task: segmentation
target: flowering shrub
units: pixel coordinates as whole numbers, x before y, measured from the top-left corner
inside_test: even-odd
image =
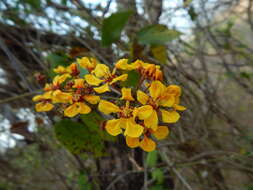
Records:
[[[139,147],[148,152],[155,150],[156,144],[153,138],[160,140],[166,138],[169,133],[167,123],[174,123],[178,121],[180,117],[179,111],[187,109],[180,105],[181,88],[176,85],[170,85],[166,86],[163,82],[163,75],[159,65],[145,63],[139,60],[132,63],[128,63],[128,59],[120,59],[114,66],[112,70],[106,65],[100,63],[94,58],[83,57],[78,59],[67,67],[59,66],[53,70],[57,74],[51,83],[45,85],[43,94],[34,97],[32,101],[39,102],[34,106],[37,112],[51,111],[55,106],[60,107],[65,117],[74,117],[80,114],[87,114],[96,108],[107,121],[104,128],[110,135],[115,136],[122,134],[125,136],[127,145],[132,148]],[[138,83],[135,88],[126,87],[123,82],[129,78],[127,72],[134,70],[139,73],[141,77],[139,78]]]

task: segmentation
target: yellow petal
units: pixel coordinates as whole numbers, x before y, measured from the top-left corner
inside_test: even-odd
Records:
[[[84,88],[84,79],[75,79],[74,81],[74,85],[71,87],[76,88]]]
[[[45,91],[51,91],[52,90],[52,86],[54,85],[46,83],[44,88],[42,89]]]
[[[67,74],[59,75],[55,76],[53,80],[53,84],[56,85],[58,85],[64,82],[67,78],[71,77],[70,74],[66,73]]]
[[[108,114],[120,112],[121,110],[118,106],[110,102],[105,100],[101,100],[99,103],[98,107],[99,111],[103,112],[104,114]]]
[[[71,63],[67,68],[68,72],[71,73],[78,71],[78,69],[76,68],[78,68],[76,63]]]
[[[139,90],[137,92],[137,99],[141,104],[145,105],[147,102],[149,98],[149,96],[143,92]]]
[[[79,103],[78,106],[79,106],[78,111],[80,114],[87,114],[91,112],[91,108],[89,106],[82,102],[77,102]]]
[[[68,107],[64,110],[64,115],[68,117],[73,117],[77,115],[78,113],[79,115],[79,106],[78,102],[77,102],[73,104]]]
[[[52,110],[54,106],[53,104],[46,102],[41,102],[35,105],[35,110],[38,112],[43,112],[46,111],[44,112]]]
[[[100,97],[95,95],[84,95],[83,97],[88,103],[92,104],[96,104],[100,101]]]
[[[136,66],[132,64],[128,64],[128,59],[120,59],[115,65],[115,66],[117,69],[126,70],[131,70],[136,69]]]
[[[130,101],[134,101],[134,99],[131,94],[131,88],[124,88],[124,86],[121,90],[122,95],[121,99]]]
[[[103,64],[97,64],[95,69],[94,72],[97,77],[102,78],[100,77],[105,77],[109,75],[110,75],[110,71],[109,67]]]
[[[155,73],[154,77],[155,75],[155,80],[158,80],[162,81],[163,79],[163,74],[161,70],[157,69],[156,69]]]
[[[43,94],[42,95],[44,99],[51,99],[53,95],[53,91],[49,90],[51,91],[48,91]]]
[[[144,63],[144,62],[140,60],[136,60],[136,61],[130,64],[136,69],[140,68],[138,67],[143,67]]]
[[[165,90],[165,86],[159,81],[154,81],[151,83],[151,87],[150,85],[149,91],[151,96],[155,101],[160,95],[161,97],[161,95],[164,91]]]
[[[61,66],[57,66],[59,67],[53,69],[54,72],[57,73],[61,74],[67,72],[67,69],[64,67],[60,65]]]
[[[53,103],[72,103],[72,97],[71,93],[66,93],[59,90],[57,90],[53,92],[52,99]]]
[[[143,131],[143,127],[141,125],[134,123],[136,122],[132,119],[134,118],[128,118],[126,121],[125,125],[126,127],[126,131],[125,129],[124,135],[135,138],[136,137],[142,136],[141,135]]]
[[[105,128],[108,133],[113,136],[116,136],[122,133],[122,129],[120,127],[120,119],[111,119],[113,120],[108,120],[106,123],[106,124]]]
[[[112,84],[118,81],[125,81],[127,79],[128,75],[129,74],[124,74],[119,76],[115,78],[113,78],[113,80],[109,83]]]
[[[156,149],[156,143],[151,139],[145,136],[144,136],[143,140],[140,142],[140,146],[144,151],[149,152],[150,152]]]
[[[153,129],[155,131],[157,129],[158,123],[158,118],[157,113],[154,109],[152,113],[148,118],[144,119],[144,123],[146,127]]]
[[[43,100],[45,98],[41,95],[37,95],[35,96],[34,96],[32,100],[35,102]]]
[[[161,96],[159,100],[159,103],[158,104],[165,107],[172,107],[174,105],[175,101],[175,97],[172,95],[164,93],[165,94]]]
[[[103,93],[109,91],[110,91],[110,89],[108,85],[108,83],[105,84],[99,87],[93,88],[97,93]]]
[[[139,146],[140,142],[139,143],[139,138],[134,138],[126,136],[126,142],[127,146],[131,148],[135,148]]]
[[[84,77],[87,83],[91,85],[97,86],[102,82],[104,81],[102,80],[101,80],[95,76],[90,74],[86,75]]]
[[[82,67],[90,71],[91,71],[95,68],[97,64],[97,60],[94,58],[82,57],[81,59],[77,59],[78,64]]]
[[[170,94],[172,94],[176,96],[180,96],[181,94],[181,88],[179,86],[175,85],[170,85],[166,88],[166,92]]]
[[[120,59],[120,61],[119,59],[115,65],[116,68],[118,69],[127,70],[129,64],[128,63],[128,59]]]
[[[160,109],[160,110],[162,114],[162,118],[163,122],[168,123],[174,123],[178,121],[180,117],[180,115],[175,111],[165,111],[167,110]]]
[[[142,106],[138,108],[137,109],[137,115],[139,118],[139,119],[143,120],[148,118],[149,117],[150,117],[153,112],[153,107],[149,105],[144,105],[146,106]]]
[[[158,126],[157,130],[152,133],[156,138],[156,139],[160,140],[164,139],[168,136],[169,132],[169,131],[168,127],[164,126]]]
[[[132,112],[133,117],[134,121],[135,119],[138,115],[138,108],[135,107]]]
[[[172,107],[174,107],[174,109],[181,111],[187,110],[186,109],[186,107],[179,105],[176,104]]]

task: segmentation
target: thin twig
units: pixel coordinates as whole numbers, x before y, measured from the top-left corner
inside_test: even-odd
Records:
[[[23,94],[8,98],[1,100],[0,99],[0,104],[2,104],[12,101],[16,100],[30,96],[37,94],[39,91],[38,89],[38,91],[34,91],[25,93]]]
[[[185,186],[188,190],[193,190],[191,186],[190,185],[182,175],[178,172],[176,168],[175,169],[172,163],[167,156],[163,150],[159,150],[159,153],[169,167],[173,169],[172,170],[179,179]]]

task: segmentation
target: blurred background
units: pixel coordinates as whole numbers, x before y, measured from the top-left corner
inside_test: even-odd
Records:
[[[103,0],[0,0],[0,190],[88,190],[92,189],[171,190],[253,190],[253,80],[253,1],[248,0]],[[77,58],[83,56],[96,57],[100,62],[111,65],[121,58],[128,58],[132,61],[138,59],[160,65],[164,72],[164,80],[171,84],[181,85],[183,91],[182,104],[188,108],[182,115],[181,121],[170,126],[171,133],[167,139],[159,143],[158,150],[147,154],[139,149],[131,150],[126,146],[123,138],[113,138],[106,136],[100,128],[101,120],[95,117],[82,118],[86,128],[70,121],[62,120],[62,114],[57,110],[46,113],[35,113],[32,97],[40,92],[46,82],[50,81],[53,75],[52,68],[59,65],[67,65]],[[134,74],[131,79],[136,80]]]

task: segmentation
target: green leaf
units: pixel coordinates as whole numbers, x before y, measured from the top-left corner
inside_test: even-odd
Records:
[[[79,75],[82,79],[85,75],[89,74],[89,71],[86,69],[82,67],[78,64],[77,63],[78,67],[77,65],[79,71],[80,71]]]
[[[240,72],[240,77],[247,79],[250,79],[252,77],[252,73],[244,72]]]
[[[29,4],[32,8],[36,9],[40,9],[41,5],[41,0],[24,0],[25,3]]]
[[[92,112],[88,114],[84,114],[80,116],[80,117],[82,121],[89,129],[89,131],[96,133],[99,137],[100,135],[101,140],[114,141],[115,139],[116,138],[110,135],[104,130],[101,129],[101,125],[104,120],[99,114],[94,111],[92,111]]]
[[[252,186],[248,186],[247,189],[248,190],[253,190],[253,184]]]
[[[192,21],[195,21],[198,16],[198,15],[195,10],[193,6],[190,6],[188,12],[189,15]]]
[[[67,3],[67,0],[61,0],[61,4],[65,5],[66,7]]]
[[[80,174],[78,178],[79,190],[92,190],[92,184],[88,182],[88,178],[86,174],[84,172],[80,172]]]
[[[158,168],[153,171],[152,172],[152,177],[158,184],[162,184],[164,180],[164,175],[162,170]]]
[[[89,130],[89,128],[82,124],[73,121],[69,119],[65,119],[55,124],[55,134],[58,141],[63,145],[71,152],[75,154],[79,154],[85,152],[91,152],[95,154],[95,156],[99,156],[102,155],[102,150],[103,152],[104,145],[100,138],[98,134],[93,132],[94,131]]]
[[[104,20],[102,26],[102,45],[104,46],[108,46],[112,44],[114,42],[120,39],[121,33],[128,20],[132,13],[132,11],[125,11],[123,12],[118,12],[113,14]]]
[[[165,188],[161,185],[157,185],[150,187],[149,190],[165,190]]]
[[[158,154],[156,150],[151,152],[150,152],[147,154],[146,163],[148,167],[154,167],[156,165],[158,157]]]
[[[163,45],[179,37],[182,33],[176,30],[172,29],[168,29],[165,25],[155,24],[156,25],[152,25],[142,28],[137,34],[137,38],[139,42],[139,43],[147,45]]]
[[[137,71],[133,70],[128,72],[127,71],[128,76],[127,80],[123,82],[122,81],[122,86],[127,87],[137,87],[138,83],[140,79],[140,75]]]

